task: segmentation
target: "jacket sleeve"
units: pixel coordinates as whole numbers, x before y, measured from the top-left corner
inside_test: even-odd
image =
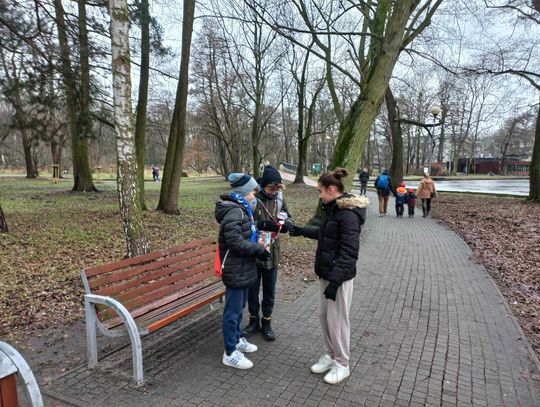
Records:
[[[313,217],[313,218],[309,220],[303,228],[304,230],[303,236],[311,239],[318,240],[319,235],[319,231],[320,219],[316,217]]]
[[[381,176],[377,176],[376,180],[374,182],[374,186],[377,190],[378,187],[378,185],[379,177]]]
[[[344,210],[344,215],[346,216],[341,217],[340,230],[340,249],[339,256],[336,261],[331,274],[331,281],[338,284],[341,284],[345,281],[351,278],[351,274],[350,270],[356,270],[356,264],[358,259],[359,245],[359,238],[361,229],[358,217],[352,210]]]
[[[221,224],[222,224],[224,238],[226,246],[237,256],[242,257],[250,257],[260,255],[265,250],[263,246],[253,242],[243,237],[242,227],[244,212],[239,208],[236,210],[230,210],[224,217]]]

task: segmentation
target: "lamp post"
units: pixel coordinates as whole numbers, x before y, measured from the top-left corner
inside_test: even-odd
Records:
[[[437,117],[441,112],[441,108],[438,106],[433,106],[431,110],[431,114],[433,117],[433,132],[429,131],[429,127],[428,129],[427,127],[430,140],[429,150],[428,163],[428,174],[431,175],[431,171],[432,159],[434,143],[434,135],[436,123],[436,119]]]

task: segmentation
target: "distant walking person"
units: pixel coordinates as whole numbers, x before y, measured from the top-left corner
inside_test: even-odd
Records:
[[[428,217],[431,207],[431,199],[437,197],[437,193],[434,181],[431,178],[428,173],[424,173],[424,176],[419,185],[417,189],[417,194],[416,192],[417,197],[421,199],[422,205],[423,217]]]
[[[393,187],[391,178],[389,174],[388,170],[385,169],[382,174],[377,177],[374,183],[374,185],[377,191],[379,206],[379,216],[383,216],[387,214],[387,209],[389,197],[390,193],[393,192]]]
[[[320,294],[320,303],[319,314],[326,352],[311,368],[312,373],[326,373],[324,381],[331,384],[339,383],[350,375],[349,361],[350,355],[350,323],[349,316],[353,292],[353,280],[356,274],[361,226],[365,219],[365,213],[369,200],[365,197],[356,197],[345,192],[342,180],[347,174],[346,169],[338,168],[334,171],[327,172],[319,178],[317,187],[321,201],[322,217],[319,223],[311,221],[304,227],[293,226],[290,236],[303,236],[318,240],[315,262],[315,272],[319,278]]]
[[[153,181],[156,182],[160,181],[160,170],[158,166],[157,165],[153,165],[152,167],[152,171]]]
[[[368,171],[367,168],[363,168],[358,174],[361,185],[360,194],[362,195],[366,195],[367,184],[370,176]]]

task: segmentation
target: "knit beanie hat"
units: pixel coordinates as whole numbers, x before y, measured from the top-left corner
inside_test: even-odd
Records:
[[[272,166],[268,165],[263,168],[265,169],[264,170],[262,176],[260,179],[260,184],[263,188],[266,186],[274,184],[278,184],[282,183],[282,178],[278,170]]]
[[[233,191],[238,193],[243,196],[248,195],[252,191],[259,187],[254,178],[247,174],[241,173],[231,173],[227,178],[230,184]]]

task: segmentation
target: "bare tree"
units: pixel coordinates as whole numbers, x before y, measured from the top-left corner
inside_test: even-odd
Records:
[[[113,85],[114,110],[117,151],[118,177],[117,185],[121,216],[123,221],[128,257],[147,253],[149,248],[144,232],[142,213],[137,193],[137,163],[135,155],[135,144],[132,113],[131,100],[130,56],[129,41],[129,17],[127,0],[110,0],[109,4],[111,20],[110,27],[112,51]]]
[[[193,30],[193,26],[195,11],[195,0],[184,0],[182,35],[182,46],[180,70],[180,77],[177,88],[175,106],[171,126],[169,139],[160,194],[160,199],[157,208],[169,214],[179,214],[178,203],[178,195],[182,171],[182,166],[186,133],[186,111],[188,91],[188,84],[189,62],[191,50],[191,41]]]

